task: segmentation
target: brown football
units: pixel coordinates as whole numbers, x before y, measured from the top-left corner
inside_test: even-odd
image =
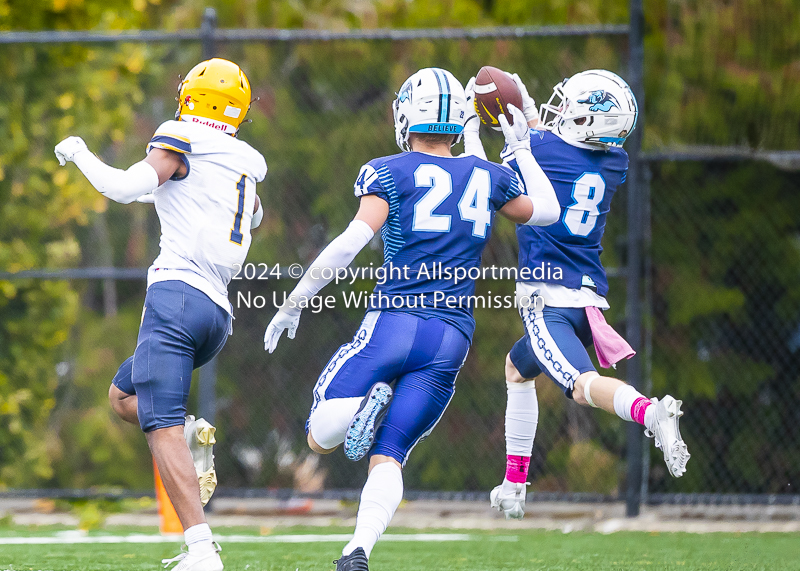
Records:
[[[509,123],[513,125],[513,118],[507,111],[507,105],[512,104],[522,111],[522,98],[519,90],[514,80],[501,70],[495,67],[484,66],[478,72],[474,86],[475,96],[474,104],[476,112],[482,123],[491,127],[497,131],[501,130],[497,117],[500,113],[505,113]]]

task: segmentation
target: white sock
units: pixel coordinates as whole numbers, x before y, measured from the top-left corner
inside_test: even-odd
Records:
[[[309,431],[316,443],[326,450],[332,449],[344,442],[345,434],[364,397],[353,397],[351,398],[337,398],[323,401],[319,403],[310,418],[309,423]]]
[[[652,405],[647,407],[645,411],[644,420],[644,424],[646,428],[652,431],[653,430],[653,426],[655,419],[655,406]]]
[[[507,382],[507,406],[505,416],[505,427],[506,449],[507,455],[531,457],[537,427],[539,414],[537,394],[534,380],[520,383]]]
[[[624,420],[631,422],[634,420],[631,415],[634,402],[639,398],[647,398],[630,385],[623,385],[615,391],[613,399],[614,409],[617,415]],[[652,419],[652,412],[648,410],[645,414],[649,413]]]
[[[390,522],[403,497],[403,482],[401,469],[391,461],[376,465],[371,471],[362,491],[357,517],[356,528],[352,539],[343,550],[342,555],[347,556],[359,547],[363,548],[368,559],[375,544]]]
[[[184,532],[185,540],[189,553],[195,555],[199,555],[215,549],[212,542],[212,533],[207,523],[201,523],[188,528]]]

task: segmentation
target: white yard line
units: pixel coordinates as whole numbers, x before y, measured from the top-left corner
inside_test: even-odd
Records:
[[[63,532],[52,536],[24,537],[0,537],[0,545],[61,544],[139,544],[178,543],[182,541],[182,535],[166,536],[157,535],[137,534],[122,536],[100,535],[96,536],[84,534],[80,532]],[[221,543],[306,543],[347,542],[353,537],[349,534],[329,534],[325,535],[315,534],[261,536],[237,535],[223,535],[215,534],[213,538]],[[464,534],[390,534],[381,536],[381,542],[438,542],[469,541],[483,538],[483,536],[475,536]],[[503,541],[517,541],[516,536],[501,536]]]

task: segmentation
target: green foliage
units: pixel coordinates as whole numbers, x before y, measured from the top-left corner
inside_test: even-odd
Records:
[[[800,72],[797,67],[797,55],[800,51],[800,4],[795,0],[775,0],[767,5],[751,0],[691,0],[683,2],[653,0],[644,3],[648,30],[645,47],[646,58],[647,128],[644,142],[649,146],[679,143],[705,144],[794,149],[800,144],[800,131],[797,127],[797,110],[800,106]]]
[[[3,46],[0,51],[3,80],[0,84],[0,270],[16,272],[33,268],[58,268],[78,266],[82,257],[77,232],[108,206],[75,170],[60,169],[51,150],[60,139],[71,134],[81,134],[92,148],[118,152],[126,149],[125,133],[131,130],[135,107],[145,99],[138,77],[145,67],[156,73],[159,67],[149,64],[149,47],[126,45],[112,52],[84,46],[57,46],[33,49],[22,46]],[[59,443],[47,433],[47,423],[59,380],[56,368],[79,312],[78,293],[70,283],[28,280],[0,282],[0,477],[0,486],[31,486],[53,478],[52,456],[58,453]],[[106,28],[139,26],[147,20],[129,2],[56,2],[5,2],[0,5],[0,29],[90,28],[102,23]]]
[[[788,345],[799,299],[795,180],[770,168],[752,165],[718,170],[684,164],[658,166],[653,182],[654,346],[652,375],[655,393],[670,391],[699,404],[685,431],[693,452],[691,468],[676,490],[710,490],[721,485],[712,476],[722,465],[728,479],[754,490],[779,490],[781,475],[800,474],[800,456],[790,448],[771,454],[783,425],[793,425],[787,406],[777,403],[778,385],[795,399],[800,392]],[[516,40],[223,44],[220,54],[242,64],[258,98],[240,135],[266,155],[271,171],[259,190],[268,214],[255,236],[249,259],[256,262],[306,263],[348,223],[357,206],[350,189],[360,166],[371,158],[396,152],[389,105],[402,81],[420,66],[445,66],[465,82],[481,65],[491,64],[520,73],[536,100],[543,101],[560,78],[593,66],[624,72],[624,41],[595,37]],[[141,160],[146,140],[160,122],[172,116],[175,80],[201,57],[196,44],[109,46],[0,47],[0,271],[92,265],[103,250],[114,265],[146,266],[156,253],[157,222],[150,207],[111,205],[94,192],[74,168],[59,169],[51,150],[62,137],[76,133],[115,167]],[[142,297],[142,286],[118,283],[121,311],[115,316],[98,313],[97,284],[0,280],[0,486],[151,486],[150,456],[138,430],[112,419],[105,393],[117,366],[133,349]],[[754,0],[646,1],[646,147],[674,144],[748,145],[792,150],[798,147],[800,12],[797,0],[776,0],[766,9]],[[355,328],[362,314],[357,309],[304,315],[297,341],[266,360],[258,345],[269,311],[239,310],[235,335],[220,362],[220,433],[229,441],[217,451],[223,466],[238,466],[246,447],[267,457],[257,476],[245,470],[223,474],[226,484],[293,485],[290,467],[299,465],[308,389],[333,349]],[[416,27],[625,23],[627,1],[448,0],[444,2],[316,0],[215,0],[220,26],[329,28]],[[502,461],[503,358],[522,330],[513,311],[478,310],[475,340],[448,414],[406,471],[410,487],[485,488],[495,484]],[[564,435],[573,415],[559,391],[543,380],[538,384],[542,413],[534,463],[559,475],[536,483],[542,489],[616,490],[624,429],[611,417],[588,424],[589,440],[570,444]],[[205,4],[185,1],[0,0],[0,30],[197,28]],[[604,262],[610,268],[624,265],[624,197],[617,198],[606,232]],[[516,253],[513,225],[501,220],[484,258],[485,264],[514,265]],[[359,466],[328,465],[328,485],[352,487],[363,474]],[[624,282],[613,278],[609,321],[619,323],[624,314]],[[764,421],[757,425],[708,404],[719,401]],[[246,283],[253,293],[281,292],[289,283]],[[360,265],[381,263],[378,241],[357,258]],[[490,157],[495,157],[502,140],[492,132],[483,137]],[[478,291],[510,294],[512,284],[483,283]],[[756,464],[732,464],[727,453],[759,457]]]

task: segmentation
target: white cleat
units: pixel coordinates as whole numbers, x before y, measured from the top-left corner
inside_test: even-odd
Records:
[[[655,438],[655,446],[663,452],[665,462],[671,475],[676,478],[682,476],[686,471],[686,466],[690,456],[686,445],[681,436],[679,428],[679,418],[684,414],[681,410],[682,401],[675,399],[667,394],[661,401],[654,397],[651,401],[655,407],[655,420],[653,430],[645,430],[645,436]]]
[[[502,484],[494,488],[490,494],[491,507],[503,512],[506,519],[522,519],[525,513],[526,489],[529,483],[512,483],[505,479]]]
[[[201,555],[191,554],[187,550],[183,550],[178,556],[168,559],[163,559],[164,568],[167,568],[171,563],[179,563],[169,571],[222,571],[224,567],[219,554],[221,548],[215,541],[213,550]]]
[[[215,427],[202,418],[195,420],[194,416],[188,415],[185,422],[184,435],[192,456],[199,482],[201,500],[203,507],[207,504],[213,494],[217,484],[217,479],[213,459],[213,446],[215,442]]]

